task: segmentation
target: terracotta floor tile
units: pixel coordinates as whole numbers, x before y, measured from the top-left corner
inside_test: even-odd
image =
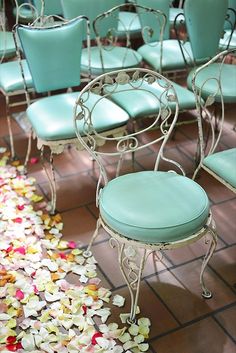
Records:
[[[224,327],[231,337],[236,341],[236,327],[235,323],[236,313],[236,305],[234,305],[234,306],[222,311],[214,316],[216,317],[216,318],[222,327]]]
[[[155,294],[146,283],[142,281],[140,289],[139,305],[141,312],[137,317],[148,317],[151,321],[152,327],[151,325],[150,339],[158,335],[178,327],[178,324],[166,308],[156,296]],[[109,322],[120,322],[119,317],[120,313],[129,313],[130,307],[130,296],[127,287],[121,289],[113,291],[113,295],[117,294],[121,295],[126,298],[125,307],[119,308],[112,306],[112,315],[109,319]]]
[[[0,131],[0,135],[1,137],[6,136],[6,137],[9,136],[9,132],[7,122],[7,120],[5,116],[1,116],[0,121],[1,128]],[[14,135],[22,133],[22,130],[13,118],[12,117],[11,122],[12,130]],[[4,112],[1,105],[0,104],[2,113]]]
[[[166,255],[171,261],[174,265],[178,265],[185,262],[192,260],[200,256],[204,256],[205,255],[208,248],[208,246],[205,242],[205,237],[201,239],[190,245],[179,248],[173,250],[169,250],[165,252]],[[223,242],[219,239],[218,240],[217,249],[219,249],[225,246]]]
[[[126,284],[120,271],[118,260],[118,255],[117,250],[116,248],[112,249],[107,240],[107,242],[99,244],[94,245],[92,249],[92,251],[95,257],[103,271],[106,275],[111,281],[115,287],[118,287]]]
[[[207,193],[208,197],[215,203],[219,203],[233,198],[235,194],[226,187],[212,176],[210,174],[203,170],[201,170],[196,179],[196,183],[197,181],[204,189]]]
[[[206,300],[201,297],[201,289],[199,281],[201,265],[201,261],[197,260],[195,261],[179,267],[171,271],[176,278],[188,291],[188,300],[184,300],[186,310],[180,312],[181,317],[180,318],[181,321],[186,321],[194,319],[209,312],[220,308],[235,301],[235,295],[223,282],[210,268],[206,268],[204,275],[205,283],[208,289],[212,291],[213,295],[212,299]],[[177,305],[174,305],[176,311],[180,310],[178,302]],[[193,306],[192,298],[196,298],[197,302]]]
[[[231,200],[230,201],[219,204],[212,207],[213,215],[216,223],[217,231],[220,237],[228,244],[232,244],[236,243],[236,224],[235,220],[236,208],[236,198],[232,192],[230,192],[231,196],[235,198]]]
[[[190,289],[178,280],[178,278],[171,272],[165,272],[167,273],[162,273],[157,276],[152,276],[148,281],[158,295],[159,295],[175,318],[181,323],[183,324],[203,315],[211,311],[211,309],[208,305],[208,301],[206,301],[201,297],[199,279],[197,283],[198,287],[198,293],[196,294]]]
[[[80,174],[65,178],[57,182],[57,210],[60,212],[78,207],[79,206],[84,205],[91,202],[95,200],[95,189],[96,185],[94,181],[89,177],[87,173],[82,173]],[[41,185],[41,186],[46,194],[49,195],[49,187],[47,183]]]
[[[235,345],[231,339],[230,339],[213,319],[208,318],[193,324],[152,342],[152,347],[159,353],[235,353]]]
[[[56,169],[60,175],[62,177],[63,177],[67,176],[86,171],[93,168],[93,163],[89,156],[88,152],[86,151],[78,151],[73,147],[65,149],[63,153],[54,157],[54,164]]]
[[[63,231],[63,238],[80,242],[82,246],[88,244],[94,231],[96,227],[96,220],[86,207],[81,207],[75,209],[63,212],[61,214],[64,226]],[[101,240],[101,236],[97,239]]]
[[[232,247],[225,249],[222,250],[216,253],[213,257],[210,263],[210,265],[227,283],[235,289],[236,289],[236,246],[232,246]]]

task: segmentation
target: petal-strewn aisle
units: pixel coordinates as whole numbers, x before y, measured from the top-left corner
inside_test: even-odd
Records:
[[[145,341],[149,334],[150,323],[148,319],[142,318],[134,325],[129,326],[119,323],[106,324],[107,318],[111,315],[111,310],[107,303],[111,302],[121,307],[125,299],[119,296],[112,296],[111,292],[102,286],[96,272],[96,261],[93,257],[87,258],[83,256],[83,251],[78,244],[73,241],[66,241],[62,239],[63,225],[60,215],[50,216],[47,210],[47,205],[41,196],[37,195],[34,179],[21,175],[21,166],[13,166],[8,163],[8,153],[2,149],[0,159],[0,352],[63,353],[113,353],[132,352],[136,353],[148,351],[148,345]],[[69,280],[73,275],[73,281]]]

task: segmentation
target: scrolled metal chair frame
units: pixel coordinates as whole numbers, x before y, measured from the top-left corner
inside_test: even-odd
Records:
[[[174,89],[171,82],[158,73],[152,71],[148,69],[139,68],[133,69],[121,70],[102,75],[90,82],[81,92],[77,100],[74,112],[74,118],[75,128],[78,139],[81,144],[92,156],[99,166],[100,173],[98,178],[96,196],[96,204],[99,205],[99,200],[101,189],[110,181],[103,160],[103,156],[118,156],[116,176],[120,174],[122,162],[127,154],[149,146],[155,143],[160,143],[160,148],[155,161],[154,170],[160,169],[160,162],[165,161],[169,162],[171,166],[169,172],[172,172],[173,165],[182,175],[185,175],[182,167],[175,161],[165,157],[164,148],[173,130],[178,118],[178,100]],[[88,257],[92,256],[91,248],[99,233],[100,226],[109,234],[112,248],[117,247],[120,270],[124,278],[129,290],[131,299],[131,307],[127,321],[130,325],[136,321],[141,280],[145,265],[149,256],[163,250],[168,250],[178,248],[192,243],[205,236],[207,244],[209,240],[207,236],[208,234],[211,238],[208,251],[203,260],[200,275],[200,283],[202,290],[202,296],[205,298],[211,298],[212,294],[205,284],[203,276],[206,267],[216,247],[217,242],[217,238],[214,221],[210,212],[207,222],[201,230],[194,234],[180,241],[166,242],[151,244],[139,241],[133,240],[111,229],[100,214],[97,222],[97,226],[85,253]],[[108,98],[113,94],[122,90],[123,84],[127,90],[141,90],[143,81],[151,84],[155,81],[163,87],[163,93],[157,97],[157,108],[156,115],[147,127],[123,136],[105,137],[95,131],[92,115],[94,108],[88,109],[85,104],[91,92],[101,94],[101,104],[103,97]],[[149,131],[155,125],[159,125],[160,129],[161,135],[150,142],[142,143],[141,135]],[[115,148],[111,152],[99,150],[100,140],[113,142]],[[168,105],[170,101],[176,106],[170,110]]]
[[[117,27],[115,28],[109,28],[105,37],[100,35],[100,25],[102,29],[102,21],[109,17],[116,19],[116,23],[120,23],[124,27],[126,26],[122,21],[119,16],[119,11],[123,11],[127,10],[130,4],[123,4],[115,7],[99,15],[95,19],[92,24],[94,32],[96,36],[97,45],[99,46],[100,50],[100,59],[104,71],[104,62],[102,52],[104,50],[111,50],[121,39],[119,35]],[[165,26],[166,26],[166,18],[165,14],[158,10],[156,10],[134,3],[132,5],[136,13],[136,17],[138,18],[144,14],[150,13],[154,17],[157,24],[157,28],[159,28],[159,42],[161,47],[160,54],[160,72],[162,71],[161,69],[163,45],[162,45]],[[145,44],[149,44],[151,46],[157,45],[156,43],[152,43],[151,40],[153,33],[153,28],[145,26],[141,30],[141,35]],[[135,16],[130,23],[125,34],[125,37],[122,37],[122,41],[126,43],[124,45],[127,49],[132,47],[130,32],[132,25],[135,20]],[[104,38],[106,40],[104,43]],[[106,44],[109,43],[109,45]]]
[[[196,100],[197,116],[199,139],[198,145],[199,149],[199,160],[192,179],[195,179],[201,168],[204,169],[232,191],[236,194],[236,189],[202,163],[204,159],[207,156],[215,153],[219,144],[224,127],[225,117],[225,110],[224,95],[222,91],[221,74],[228,55],[236,55],[236,49],[229,49],[231,50],[226,50],[220,53],[203,65],[196,69],[192,78],[192,87]],[[219,63],[218,76],[207,78],[202,84],[200,88],[196,85],[196,80],[200,72],[209,66],[214,63]],[[202,99],[203,95],[204,86],[211,82],[215,82],[215,90],[211,92],[207,98]],[[206,123],[207,133],[204,129],[204,123]]]

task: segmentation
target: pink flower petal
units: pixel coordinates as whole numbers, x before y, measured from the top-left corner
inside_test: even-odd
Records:
[[[20,300],[24,299],[24,294],[19,288],[18,290],[17,288],[16,293],[15,295],[16,299]]]

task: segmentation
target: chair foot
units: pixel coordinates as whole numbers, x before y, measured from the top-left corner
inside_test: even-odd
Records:
[[[211,299],[213,297],[212,292],[206,289],[206,290],[202,292],[202,297],[205,299]]]
[[[51,215],[55,215],[56,209],[56,185],[55,174],[53,166],[53,154],[51,151],[49,163],[50,167],[50,168],[49,172],[45,164],[44,157],[44,147],[42,147],[40,157],[42,165],[48,179],[49,183],[50,190],[51,194],[51,200],[49,204],[50,206],[50,208],[49,212]]]

